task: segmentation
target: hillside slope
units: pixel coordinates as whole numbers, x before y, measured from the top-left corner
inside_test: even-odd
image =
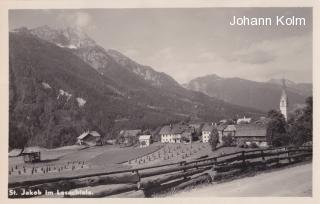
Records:
[[[265,111],[278,108],[282,89],[281,83],[273,81],[269,83],[265,83],[252,81],[239,78],[223,78],[216,75],[207,75],[209,76],[200,77],[192,80],[184,86],[190,90],[199,91],[208,95],[225,101],[234,104],[253,108]],[[312,88],[310,84],[305,85],[293,84],[292,83],[287,85],[287,93],[289,100],[289,107],[293,109],[300,104],[304,104],[305,98],[312,94]]]
[[[132,75],[132,83],[125,84],[125,78],[121,81],[115,76],[111,77],[103,74],[82,60],[75,54],[73,49],[62,47],[36,37],[27,30],[21,30],[10,33],[9,51],[10,101],[9,113],[10,117],[10,147],[20,146],[25,140],[28,145],[38,145],[46,147],[55,147],[74,143],[79,134],[88,129],[94,129],[100,132],[104,138],[115,137],[121,128],[154,128],[171,122],[190,119],[215,120],[240,114],[253,115],[262,113],[258,111],[229,104],[201,93],[187,90],[178,85],[174,88],[156,86],[138,76]]]

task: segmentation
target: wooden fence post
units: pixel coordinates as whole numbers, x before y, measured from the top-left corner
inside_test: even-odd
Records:
[[[263,149],[262,151],[261,149],[261,155],[263,162],[265,160],[264,153]]]
[[[245,165],[245,161],[246,163],[245,158],[245,151],[242,151],[242,160],[244,167]]]

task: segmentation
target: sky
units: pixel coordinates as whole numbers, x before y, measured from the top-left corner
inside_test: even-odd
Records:
[[[197,77],[213,74],[223,77],[238,77],[256,81],[267,81],[272,78],[286,78],[298,82],[312,82],[312,8],[153,8],[143,8],[139,9],[77,9],[61,10],[57,9],[45,10],[9,10],[9,30],[20,27],[34,28],[39,26],[46,25],[56,28],[63,28],[67,26],[80,28],[105,49],[116,49],[140,64],[150,66],[157,71],[167,73],[180,83],[186,83]],[[276,18],[277,15],[288,17],[302,17],[306,19],[305,26],[254,26],[230,26],[229,22],[234,17],[267,17]]]

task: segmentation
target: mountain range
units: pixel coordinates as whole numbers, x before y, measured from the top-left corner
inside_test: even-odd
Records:
[[[155,71],[152,67],[139,64],[117,51],[103,48],[83,32],[74,28],[58,29],[53,29],[47,26],[43,26],[33,29],[21,28],[11,31],[9,37],[9,144],[11,148],[27,145],[37,145],[49,148],[73,144],[82,132],[88,130],[95,130],[101,133],[104,139],[116,138],[121,129],[139,128],[152,130],[166,124],[181,121],[217,121],[221,119],[238,117],[243,115],[257,117],[263,115],[262,111],[229,103],[216,97],[212,97],[198,91],[194,91],[183,87],[167,74]]]
[[[266,82],[259,82],[238,78],[224,78],[214,74],[215,75],[209,75],[193,79],[188,83],[183,85],[190,90],[198,91],[208,95],[225,101],[230,103],[253,108],[263,111],[267,111],[271,109],[277,109],[279,106],[279,102],[282,91],[282,79],[271,79]],[[296,83],[289,80],[285,80],[285,88],[288,96],[289,104],[289,110],[293,110],[305,102],[306,97],[312,96],[312,84],[306,83]]]

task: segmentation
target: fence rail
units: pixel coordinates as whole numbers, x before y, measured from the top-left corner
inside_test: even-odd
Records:
[[[214,157],[199,159],[192,161],[184,161],[166,164],[126,170],[107,172],[85,175],[70,177],[62,177],[29,181],[15,182],[8,184],[10,190],[16,191],[15,195],[9,195],[10,198],[16,198],[21,197],[21,192],[29,190],[34,191],[40,191],[42,195],[47,191],[67,191],[87,187],[102,187],[91,195],[67,195],[64,197],[102,197],[119,194],[132,191],[141,192],[144,196],[148,197],[153,194],[168,190],[172,188],[176,190],[182,189],[187,186],[205,182],[211,182],[215,180],[220,180],[227,177],[234,176],[249,169],[259,170],[268,168],[270,167],[289,164],[310,158],[312,158],[312,147],[296,147],[294,148],[280,148],[276,149],[272,148],[237,152]],[[118,184],[113,187],[112,184]]]

